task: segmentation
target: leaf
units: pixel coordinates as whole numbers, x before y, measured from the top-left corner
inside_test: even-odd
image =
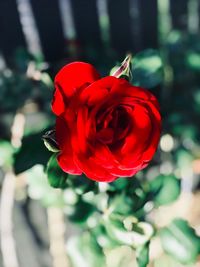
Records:
[[[73,188],[73,189],[77,194],[81,195],[86,193],[90,191],[95,191],[97,186],[97,183],[93,181],[88,178],[83,174],[81,175],[69,175],[68,178],[68,183],[71,188]]]
[[[196,234],[193,228],[189,226],[188,222],[182,219],[174,219],[169,226],[162,229],[161,229],[159,234],[161,239],[162,246],[166,253],[167,253],[173,257],[178,261],[181,263],[186,264],[194,263],[197,259],[197,258],[200,253],[200,237],[196,235]]]
[[[32,134],[24,137],[22,141],[22,145],[20,149],[14,154],[14,169],[16,174],[22,173],[37,164],[46,165],[51,154],[45,147],[41,138],[43,132],[39,132],[39,133]]]
[[[146,267],[148,265],[149,261],[149,248],[150,242],[148,242],[143,246],[139,247],[136,251],[136,257],[138,265],[138,267]]]
[[[111,249],[115,248],[119,246],[118,242],[117,242],[109,237],[107,233],[104,225],[100,224],[98,224],[98,226],[92,229],[93,233],[95,234],[96,238],[98,244],[105,249]]]
[[[0,166],[8,168],[12,166],[13,161],[13,157],[14,149],[11,144],[10,142],[3,140],[0,139],[0,154],[1,152],[0,161]]]
[[[149,191],[150,197],[156,206],[165,205],[172,203],[174,201],[179,197],[181,188],[180,187],[180,180],[176,178],[173,174],[169,175],[160,175],[150,182],[150,193]]]
[[[100,267],[104,267],[106,266],[105,261],[105,257],[103,251],[94,238],[89,232],[85,232],[78,236],[70,238],[67,243],[67,252],[70,259],[73,267]]]
[[[64,189],[68,187],[67,181],[68,175],[67,173],[63,172],[59,165],[58,166],[57,159],[57,154],[53,154],[49,160],[48,162],[46,171],[48,179],[50,185],[55,188],[59,188]]]
[[[26,171],[25,176],[27,178],[28,188],[28,193],[30,197],[30,198],[38,200],[46,207],[53,206],[59,207],[64,205],[63,195],[62,195],[61,191],[56,190],[50,186],[47,180],[47,177],[44,171],[44,169],[42,165],[36,165],[30,169]]]
[[[69,220],[75,223],[80,224],[87,227],[87,226],[85,223],[87,220],[93,213],[96,210],[94,206],[91,204],[84,201],[79,197],[78,201],[76,202],[74,206],[70,206],[68,210],[66,210],[66,212],[68,216]]]
[[[149,224],[145,222],[136,222],[134,217],[129,227],[127,227],[127,221],[126,223],[127,217],[124,221],[124,222],[119,219],[113,219],[110,217],[106,218],[105,219],[105,223],[104,223],[107,233],[110,237],[111,238],[115,240],[121,245],[128,245],[133,247],[136,248],[145,244],[150,240],[154,233],[154,231],[153,227]]]
[[[146,88],[151,88],[156,86],[161,83],[162,83],[163,79],[163,70],[161,57],[157,51],[152,49],[149,49],[139,53],[133,58],[132,63],[132,75],[133,77],[132,82],[134,85]]]

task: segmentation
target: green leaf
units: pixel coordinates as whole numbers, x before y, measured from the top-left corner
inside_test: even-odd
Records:
[[[149,49],[139,53],[134,57],[133,56],[132,65],[132,74],[133,78],[132,82],[134,85],[146,88],[151,88],[156,86],[161,83],[162,83],[163,79],[163,73],[162,62],[161,58],[159,54],[156,50],[150,49]]]
[[[64,206],[64,202],[62,193],[60,190],[56,190],[50,186],[47,180],[47,177],[44,171],[44,167],[41,165],[36,165],[30,169],[26,171],[26,175],[28,187],[28,193],[30,198],[38,200],[46,207],[53,206],[59,207],[63,207]]]
[[[14,169],[16,174],[23,172],[37,164],[46,165],[51,154],[45,147],[41,138],[43,132],[39,132],[39,133],[32,134],[24,137],[22,141],[22,145],[20,149],[15,153],[14,158]]]
[[[119,246],[118,242],[114,241],[116,240],[111,239],[107,233],[104,225],[100,224],[98,226],[92,229],[92,232],[95,234],[96,238],[97,241],[100,246],[106,249],[112,249]]]
[[[190,69],[191,68],[194,71],[200,71],[200,57],[199,53],[193,51],[189,51],[186,56],[186,63]]]
[[[139,247],[136,251],[136,257],[138,265],[138,267],[146,267],[148,265],[149,261],[149,246],[150,242],[148,242],[143,246]]]
[[[133,247],[136,248],[145,244],[150,240],[154,233],[154,231],[153,227],[149,224],[145,222],[137,222],[135,217],[128,217],[122,221],[123,220],[119,218],[113,219],[110,217],[106,218],[104,223],[107,233],[110,237],[110,238],[115,240],[121,245],[128,245]],[[127,220],[131,220],[129,224]]]
[[[71,188],[79,195],[84,194],[90,191],[95,191],[97,186],[97,183],[93,181],[88,178],[83,174],[81,175],[76,175],[78,176],[70,175],[68,177],[68,183]]]
[[[48,178],[49,183],[52,187],[57,188],[65,189],[68,185],[67,182],[68,174],[62,171],[62,170],[58,164],[57,161],[57,154],[53,154],[49,160],[48,164],[47,165],[47,169],[46,171]]]
[[[67,243],[67,252],[70,259],[73,267],[100,267],[104,267],[106,266],[105,261],[105,257],[103,252],[101,248],[97,243],[93,236],[88,232],[85,232],[78,236],[70,238]]]
[[[149,193],[151,198],[156,206],[165,205],[169,204],[176,200],[179,197],[180,193],[180,180],[176,178],[173,174],[169,175],[161,175],[157,176],[154,180],[150,182],[150,191]]]
[[[14,149],[11,144],[10,142],[4,140],[0,140],[0,154],[1,152],[0,161],[0,166],[8,168],[12,166],[13,161],[13,157]]]
[[[186,264],[194,263],[197,259],[197,258],[200,253],[200,237],[196,235],[196,234],[193,228],[189,226],[188,222],[182,219],[174,219],[171,224],[167,227],[161,229],[159,234],[161,239],[162,246],[166,253],[167,253],[173,257],[178,261],[181,263]]]
[[[69,220],[75,223],[80,224],[86,227],[88,226],[85,223],[87,220],[93,213],[96,210],[94,206],[91,204],[84,201],[79,197],[78,201],[75,204],[70,206],[69,209],[66,209],[66,212],[68,216]]]

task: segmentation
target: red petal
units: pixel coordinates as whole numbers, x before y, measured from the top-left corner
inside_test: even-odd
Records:
[[[110,173],[104,168],[98,164],[91,158],[85,158],[84,156],[82,157],[78,157],[76,158],[76,162],[77,164],[86,176],[92,180],[100,182],[111,182],[118,178]]]
[[[61,153],[57,156],[58,163],[62,170],[65,172],[76,175],[80,175],[82,172],[77,166],[74,161],[73,158],[73,152],[71,144],[70,132],[64,120],[60,117],[58,117],[56,121],[56,139],[58,143],[61,150]]]
[[[94,67],[90,64],[82,62],[73,62],[63,67],[58,73],[55,78],[54,82],[57,89],[62,90],[62,94],[66,97],[68,98],[72,96],[73,96],[77,89],[84,85],[86,83],[92,83],[100,78],[99,74]]]
[[[118,79],[112,76],[108,76],[101,79],[100,79],[83,90],[80,96],[80,98],[83,102],[87,102],[89,105],[93,105],[98,104],[105,100],[107,96],[113,85],[117,82],[118,82]]]
[[[64,101],[62,95],[59,90],[56,89],[53,97],[52,106],[52,110],[57,116],[61,115],[64,111],[65,110],[65,106]]]

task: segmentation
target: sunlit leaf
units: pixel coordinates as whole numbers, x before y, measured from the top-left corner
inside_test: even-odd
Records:
[[[163,77],[162,61],[160,56],[158,52],[157,51],[152,49],[149,49],[139,53],[133,57],[132,64],[132,75],[133,77],[132,82],[134,85],[146,88],[151,88],[156,86],[161,83],[162,83]]]
[[[195,232],[193,228],[189,226],[188,222],[182,219],[174,219],[170,225],[160,230],[160,235],[163,248],[166,252],[167,253],[173,257],[181,263],[185,264],[189,264],[195,262],[197,258],[200,253],[200,238]]]
[[[60,190],[56,190],[50,186],[48,182],[47,177],[44,171],[44,167],[41,165],[36,165],[24,173],[26,178],[27,178],[28,188],[28,193],[30,198],[38,200],[45,206],[53,206],[62,207],[64,204],[63,196]]]
[[[10,142],[4,140],[0,140],[0,167],[3,166],[1,167],[5,167],[7,168],[12,166],[13,161],[13,157],[14,149],[11,144]]]
[[[103,252],[101,248],[93,237],[89,232],[86,232],[78,236],[70,238],[67,243],[67,252],[73,267],[101,267],[105,267],[105,257]]]
[[[111,238],[115,240],[121,245],[128,245],[133,247],[136,248],[145,244],[150,240],[154,233],[153,227],[149,224],[144,222],[138,222],[134,221],[131,223],[131,227],[127,228],[127,226],[125,222],[121,221],[121,219],[111,219],[111,217],[109,217],[105,219],[105,226],[107,233],[110,237]]]
[[[150,182],[150,192],[149,192],[151,196],[150,197],[156,206],[165,205],[169,204],[176,200],[179,197],[180,193],[180,180],[176,178],[173,174],[169,175],[160,175]]]

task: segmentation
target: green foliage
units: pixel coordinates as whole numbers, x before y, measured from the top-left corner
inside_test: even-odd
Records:
[[[48,179],[50,185],[55,188],[59,188],[63,189],[67,187],[67,182],[68,174],[62,171],[62,169],[58,166],[57,159],[57,154],[53,154],[49,160],[47,165],[47,169],[46,171]]]
[[[89,232],[86,232],[81,235],[74,237],[70,238],[67,243],[67,251],[71,261],[73,265],[73,267],[77,267],[81,266],[82,267],[105,267],[105,257],[102,249],[98,244],[95,239]]]
[[[84,201],[83,199],[79,197],[77,203],[76,201],[75,205],[71,205],[69,211],[67,213],[69,220],[73,222],[78,224],[82,224],[85,229],[87,226],[86,222],[89,217],[93,215],[93,212],[97,209],[93,205]]]
[[[111,249],[118,247],[119,245],[118,241],[114,240],[115,239],[110,238],[103,223],[101,225],[100,221],[99,224],[95,227],[92,230],[92,231],[96,237],[97,242],[102,248],[110,250]]]
[[[148,242],[143,246],[139,247],[136,251],[136,257],[138,265],[138,267],[147,267],[147,266],[149,262],[149,246],[150,242]]]
[[[200,253],[200,237],[196,235],[194,229],[189,226],[188,222],[182,219],[174,219],[170,225],[160,230],[160,236],[163,248],[165,251],[181,263],[186,264],[194,263],[197,259],[197,258]]]
[[[67,181],[70,188],[74,188],[73,189],[76,193],[80,195],[84,194],[88,192],[96,192],[97,188],[97,183],[89,179],[83,174],[81,175],[75,176],[70,174]]]
[[[31,134],[27,136],[25,136],[22,140],[22,145],[18,151],[14,154],[14,169],[16,174],[18,174],[27,170],[37,164],[41,164],[45,166],[47,163],[51,154],[45,147],[41,138],[42,134],[42,132],[38,132],[40,133]]]
[[[172,173],[168,175],[160,175],[151,180],[132,178],[120,178],[112,183],[99,185],[83,175],[78,176],[68,175],[61,170],[57,163],[55,154],[50,158],[51,154],[45,148],[41,139],[45,131],[40,129],[47,128],[53,119],[49,115],[52,93],[49,89],[53,87],[52,81],[48,74],[42,71],[45,64],[41,62],[33,64],[36,71],[39,70],[39,75],[36,79],[32,76],[27,75],[27,67],[30,62],[30,56],[22,51],[18,51],[15,61],[17,67],[17,71],[6,70],[0,73],[0,111],[3,116],[1,123],[8,120],[7,116],[9,111],[10,120],[9,125],[11,125],[13,116],[17,110],[26,110],[23,104],[36,103],[36,113],[43,116],[43,123],[37,118],[36,123],[32,123],[30,109],[26,115],[25,136],[22,141],[22,147],[13,155],[13,146],[7,141],[0,141],[0,167],[11,168],[13,161],[16,174],[26,171],[29,197],[40,200],[45,207],[54,206],[62,208],[70,221],[77,225],[80,232],[79,236],[69,240],[67,251],[74,266],[93,267],[106,267],[104,250],[108,251],[125,245],[135,251],[139,267],[147,266],[149,259],[149,244],[155,233],[152,223],[147,222],[153,215],[147,216],[149,200],[156,207],[169,204],[176,200],[180,193],[180,180]],[[172,151],[161,151],[152,163],[152,169],[160,170],[163,163],[169,163],[170,171],[176,170],[176,173],[190,173],[193,160],[198,159],[200,154],[199,149],[200,132],[198,127],[200,110],[200,93],[199,86],[200,56],[199,36],[195,37],[177,32],[171,32],[165,47],[161,52],[162,60],[159,51],[148,49],[133,56],[132,65],[133,84],[147,88],[153,88],[163,83],[162,98],[159,100],[163,117],[163,130],[173,136],[174,144]],[[187,222],[177,218],[168,226],[159,231],[164,250],[171,256],[166,256],[168,261],[158,261],[154,266],[182,266],[177,261],[183,264],[192,264],[197,258],[200,252],[199,238]],[[113,62],[107,62],[102,56],[100,69],[108,73],[108,65]],[[129,76],[129,65],[121,75]],[[140,172],[142,179],[149,172]],[[47,174],[43,171],[48,161]],[[50,66],[54,72],[56,67]],[[123,266],[120,262],[117,266]]]
[[[1,166],[5,168],[6,168],[6,169],[11,167],[13,163],[13,158],[14,148],[12,146],[10,142],[3,140],[0,139],[0,168]]]
[[[63,194],[62,196],[61,191],[56,190],[50,186],[48,182],[47,177],[44,171],[44,167],[41,165],[36,165],[30,169],[26,171],[26,175],[28,186],[28,192],[29,196],[33,199],[40,200],[42,204],[46,207],[53,206],[59,207],[63,207],[65,202],[64,201]]]
[[[150,240],[154,233],[153,227],[149,224],[145,222],[138,222],[136,218],[134,217],[120,218],[122,217],[115,217],[111,215],[112,216],[105,217],[104,222],[104,223],[107,233],[110,237],[110,238],[115,240],[120,245],[128,245],[134,248],[137,248],[144,245],[145,244]]]
[[[149,183],[150,191],[149,190],[150,197],[156,206],[165,205],[169,204],[176,200],[179,197],[180,193],[180,180],[176,178],[173,174],[169,175],[160,175],[158,176]]]
[[[133,57],[132,64],[132,72],[133,80],[132,82],[134,85],[146,88],[151,88],[156,86],[163,82],[163,69],[161,57],[157,51],[152,49],[148,49],[137,54]]]

